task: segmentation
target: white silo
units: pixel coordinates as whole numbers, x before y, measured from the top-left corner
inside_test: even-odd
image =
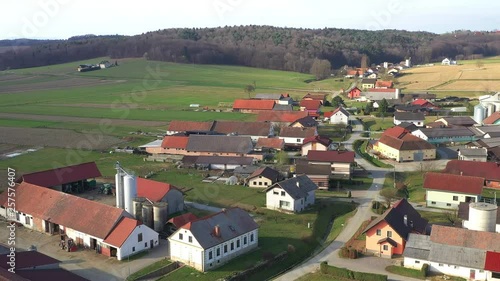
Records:
[[[481,124],[482,122],[486,117],[486,108],[479,104],[474,107],[474,121],[475,119],[476,123]]]
[[[387,71],[388,68],[388,64],[389,66],[388,62],[385,62],[384,61],[383,66]]]
[[[154,230],[158,232],[164,231],[163,230],[167,220],[168,212],[168,204],[165,202],[158,202],[153,205],[153,212]]]
[[[132,175],[126,175],[123,177],[124,185],[124,210],[133,215],[134,215],[133,210],[134,206],[133,199],[137,197],[136,177]]]
[[[116,207],[119,208],[123,209],[124,207],[124,184],[123,177],[120,171],[119,170],[115,176],[115,187],[116,203]]]
[[[492,115],[495,111],[495,104],[491,103],[488,103],[487,106],[487,116],[485,117],[488,117]]]
[[[497,207],[496,205],[482,202],[478,202],[476,203],[471,203],[469,206],[469,217],[468,228],[471,230],[484,231],[491,232],[495,232],[496,227]]]

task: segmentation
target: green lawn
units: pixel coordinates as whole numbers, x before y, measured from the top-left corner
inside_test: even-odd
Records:
[[[392,265],[387,267],[386,266],[386,271],[399,275],[407,277],[425,280],[426,278],[424,274],[419,270],[411,269],[400,266]]]
[[[125,280],[130,281],[131,281],[135,280],[140,277],[148,273],[156,270],[173,262],[167,259],[163,259],[147,266],[140,270],[132,274]]]
[[[446,218],[445,214],[444,214],[440,212],[420,211],[418,211],[422,217],[428,220],[430,224],[435,224],[452,226],[452,225]]]
[[[496,199],[498,203],[499,200],[500,202],[500,193],[499,191],[497,195],[497,191],[499,190],[495,189],[487,188],[483,188],[482,194],[481,194],[483,198],[486,198],[492,200]]]
[[[361,121],[362,120],[364,128],[374,132],[379,131],[383,131],[394,126],[393,119],[392,117],[383,117],[385,118],[377,117],[362,117]]]
[[[394,188],[394,174],[397,182],[401,182],[406,184],[409,192],[409,196],[408,200],[412,202],[422,203],[425,202],[425,191],[423,188],[423,173],[419,172],[391,172],[386,175],[386,179],[384,183],[384,188]]]
[[[354,149],[359,155],[372,164],[378,167],[387,168],[393,168],[393,166],[385,163],[367,153],[366,151],[368,143],[368,140],[358,140],[354,141],[353,146]]]

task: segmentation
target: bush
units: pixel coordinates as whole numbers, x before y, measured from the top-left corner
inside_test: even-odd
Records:
[[[426,277],[427,275],[427,273],[429,269],[429,265],[427,264],[423,264],[422,268],[421,269],[422,277]]]
[[[354,274],[354,279],[358,281],[387,281],[388,279],[387,275],[375,274],[371,273],[357,272],[353,272]]]
[[[363,281],[387,281],[387,276],[385,275],[376,274],[359,272],[352,271],[344,268],[339,268],[334,266],[330,266],[325,262],[320,263],[320,270],[322,274],[324,274],[342,278],[347,279]]]

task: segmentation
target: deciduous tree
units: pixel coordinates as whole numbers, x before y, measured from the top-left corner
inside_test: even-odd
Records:
[[[316,79],[319,80],[327,78],[331,73],[331,63],[327,60],[321,60],[316,58],[313,62],[310,71],[311,74],[315,75]]]

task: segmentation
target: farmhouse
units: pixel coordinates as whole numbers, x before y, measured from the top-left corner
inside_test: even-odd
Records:
[[[381,81],[376,81],[375,86],[375,88],[380,88],[384,89],[393,88],[393,82],[391,81],[385,81],[379,80]]]
[[[325,120],[329,119],[328,120],[330,124],[339,124],[348,126],[349,122],[350,115],[343,107],[339,107],[332,112],[325,112],[324,114]]]
[[[423,186],[426,191],[426,204],[430,207],[437,207],[451,209],[457,209],[460,202],[478,202],[481,197],[484,184],[484,178],[449,174],[429,172],[425,175]]]
[[[285,144],[285,147],[292,148],[300,148],[302,145],[305,138],[313,137],[317,135],[317,131],[315,127],[309,128],[286,127],[282,127],[279,136],[279,138],[284,140]]]
[[[424,125],[425,117],[423,113],[419,112],[415,113],[411,112],[395,112],[394,115],[394,120],[393,122],[395,125],[399,125],[404,122],[411,123],[417,126],[418,127],[423,127]]]
[[[257,117],[257,122],[270,122],[273,126],[276,125],[284,125],[288,126],[292,123],[301,118],[308,116],[308,112],[306,111],[274,111],[270,112],[260,112]]]
[[[327,151],[329,147],[332,142],[331,141],[328,137],[324,137],[317,135],[318,136],[309,137],[304,139],[303,144],[301,150],[301,154],[303,155],[307,155],[308,151],[312,150]]]
[[[297,174],[301,174],[305,175],[313,182],[318,186],[318,189],[323,189],[325,190],[329,188],[329,180],[331,176],[331,168],[327,165],[314,165],[310,164],[306,161],[302,160],[302,161],[297,160],[295,171]]]
[[[346,178],[350,179],[353,171],[355,153],[351,151],[341,151],[337,150],[333,151],[321,151],[309,150],[307,156],[307,160],[309,164],[316,165],[329,165],[331,168],[331,173],[333,177],[338,178]]]
[[[300,103],[300,110],[303,111],[307,111],[309,116],[315,117],[319,117],[319,111],[322,104],[322,101],[318,100],[301,100]]]
[[[472,131],[465,127],[455,127],[451,128],[445,127],[447,128],[421,128],[411,133],[418,137],[427,141],[432,144],[455,143],[465,143],[474,141],[476,138],[475,134]]]
[[[229,209],[224,209],[220,212],[187,223],[175,231],[168,239],[169,243],[170,259],[175,261],[179,261],[200,271],[205,272],[216,268],[258,247],[258,226],[249,214],[240,208],[231,208]]]
[[[461,277],[468,280],[497,280],[500,276],[500,269],[498,265],[500,246],[500,234],[490,232],[478,231],[438,225],[434,225],[430,236],[414,234],[410,234],[408,242],[404,254],[404,266],[409,268],[420,269],[424,264],[428,264],[431,272]]]
[[[489,188],[500,188],[500,166],[498,163],[490,162],[463,161],[460,160],[450,160],[447,164],[443,172],[444,173],[467,176],[484,178],[485,180],[484,185]]]
[[[159,245],[158,233],[133,218],[129,213],[124,210],[51,189],[24,182],[15,187],[16,199],[16,209],[14,214],[7,214],[7,192],[0,194],[0,215],[11,220],[21,223],[24,227],[48,234],[63,234],[74,240],[77,245],[89,247],[97,252],[110,257],[115,257],[119,260]]]
[[[183,211],[185,206],[184,205],[184,194],[180,190],[173,186],[167,183],[160,182],[137,177],[137,196],[140,197],[146,198],[153,202],[164,202],[168,203],[167,211],[168,215]]]
[[[428,230],[428,221],[420,216],[420,215],[411,205],[406,199],[401,199],[388,209],[380,216],[374,220],[365,228],[364,232],[366,235],[366,251],[385,258],[390,258],[394,255],[402,254],[405,249],[406,243],[410,234],[412,233],[427,234]]]
[[[370,89],[375,88],[375,85],[377,81],[376,77],[375,79],[362,79],[361,84],[362,89]]]
[[[301,175],[274,184],[266,189],[266,208],[274,210],[280,210],[294,212],[301,212],[309,206],[315,204],[315,190],[318,188],[316,184],[309,179],[306,175]]]
[[[302,128],[311,127],[317,127],[318,123],[314,118],[310,116],[308,116],[298,119],[292,123],[291,122],[290,127],[298,127]]]
[[[233,107],[233,111],[237,112],[246,113],[254,113],[254,114],[258,113],[262,111],[271,111],[275,105],[275,101],[271,100],[267,100],[247,99],[238,99],[234,101]]]
[[[483,148],[463,148],[458,150],[458,160],[473,161],[486,162],[487,160],[487,149]]]
[[[258,151],[269,150],[273,150],[280,151],[284,149],[285,143],[283,139],[277,138],[259,138],[255,146],[255,150]]]
[[[258,188],[262,188],[270,186],[277,182],[280,178],[280,173],[277,171],[269,167],[264,167],[257,170],[247,178],[247,182],[249,187]]]
[[[253,144],[250,137],[236,136],[205,135],[204,135],[190,135],[187,143],[186,150],[187,155],[202,156],[228,156],[251,157],[261,160],[263,155],[256,154],[252,154],[253,148]]]
[[[407,130],[398,126],[386,130],[378,141],[373,146],[374,151],[383,157],[393,159],[399,162],[406,161],[413,161],[432,160],[436,158],[436,147],[424,140],[414,136]]]
[[[166,135],[168,136],[165,136],[162,142],[159,150],[157,149],[146,148],[146,152],[153,154],[187,154],[186,149],[189,138],[188,136],[176,136],[170,135],[172,136]]]

